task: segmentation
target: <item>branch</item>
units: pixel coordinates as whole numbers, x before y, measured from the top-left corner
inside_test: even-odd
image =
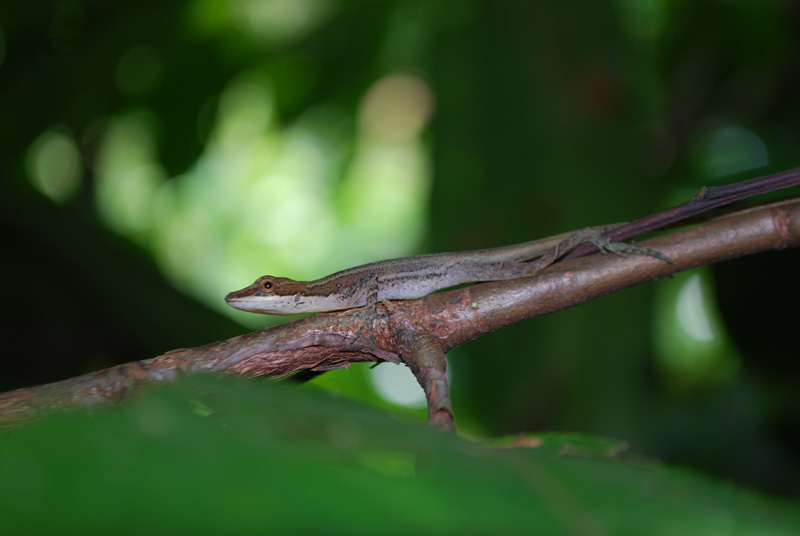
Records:
[[[481,335],[527,318],[553,313],[610,293],[698,267],[770,250],[779,250],[800,245],[800,197],[745,209],[705,224],[644,241],[638,244],[657,250],[673,260],[672,264],[647,256],[622,257],[598,254],[562,262],[551,267],[535,278],[486,283],[424,298],[430,308],[444,307],[444,302],[455,301],[455,292],[462,292],[480,308],[480,329],[474,329],[461,322],[451,326],[437,324],[437,332],[445,352]]]
[[[207,373],[240,375],[250,377],[281,377],[300,370],[322,371],[346,367],[355,362],[406,362],[427,393],[431,420],[444,428],[453,428],[443,353],[482,335],[521,320],[566,309],[602,295],[700,266],[769,250],[798,246],[800,242],[800,197],[745,209],[702,225],[645,241],[640,244],[657,250],[673,260],[673,265],[648,256],[621,257],[597,254],[557,263],[536,277],[478,284],[413,300],[393,302],[388,309],[391,315],[375,324],[375,349],[371,351],[366,340],[351,341],[361,322],[356,310],[323,313],[197,348],[174,350],[152,359],[129,363],[63,381],[0,394],[0,427],[13,425],[51,411],[111,404],[147,385],[174,380],[179,374]]]

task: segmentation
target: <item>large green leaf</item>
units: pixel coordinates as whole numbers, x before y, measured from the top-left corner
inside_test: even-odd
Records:
[[[620,454],[622,443],[600,438],[555,434],[522,437],[481,445],[410,422],[400,422],[376,410],[322,392],[255,381],[194,377],[147,393],[118,408],[86,414],[55,415],[8,434],[0,439],[0,530],[5,533],[90,532],[256,532],[392,533],[407,532],[581,534],[800,534],[800,511],[794,506],[681,469]]]

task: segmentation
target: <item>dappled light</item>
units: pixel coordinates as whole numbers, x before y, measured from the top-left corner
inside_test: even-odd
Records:
[[[291,125],[282,125],[275,109],[269,77],[253,71],[235,77],[221,95],[204,150],[185,175],[167,178],[155,151],[156,122],[145,110],[124,113],[109,120],[97,165],[97,195],[101,213],[114,228],[152,249],[161,266],[179,287],[221,311],[259,325],[269,317],[241,315],[225,305],[220,296],[266,272],[302,278],[315,278],[354,262],[411,253],[423,231],[429,179],[428,151],[420,136],[432,110],[432,94],[422,81],[408,75],[392,75],[365,89],[359,126],[353,138],[331,126],[347,120],[338,113],[325,113],[324,106],[310,110]]]

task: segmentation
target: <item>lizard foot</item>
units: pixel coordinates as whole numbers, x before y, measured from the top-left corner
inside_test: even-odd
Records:
[[[651,256],[669,263],[673,264],[672,260],[658,251],[653,249],[637,245],[631,243],[619,242],[612,240],[603,235],[601,231],[594,229],[585,229],[587,234],[585,240],[593,244],[600,251],[604,253],[612,253],[624,257],[631,255],[642,255]]]
[[[534,276],[580,245],[587,242],[592,244],[603,253],[613,253],[625,257],[629,255],[644,255],[651,256],[670,263],[674,262],[656,250],[628,243],[615,241],[605,236],[603,232],[613,229],[615,225],[610,227],[588,228],[582,229],[573,233],[542,256],[529,264],[528,276]]]
[[[361,319],[361,323],[352,340],[351,339],[351,344],[355,344],[362,334],[366,327],[368,330],[369,344],[370,350],[374,350],[374,322],[380,319],[389,317],[395,311],[382,312],[378,312],[376,308],[364,307],[359,315]],[[386,306],[387,302],[383,299],[382,303]]]

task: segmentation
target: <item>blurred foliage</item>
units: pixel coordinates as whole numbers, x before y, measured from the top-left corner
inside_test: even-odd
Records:
[[[318,0],[119,2],[33,0],[0,4],[0,205],[6,317],[0,331],[7,348],[0,363],[0,390],[36,384],[227,337],[274,319],[228,312],[221,297],[264,273],[309,278],[378,258],[427,252],[499,246],[589,225],[632,219],[690,197],[701,186],[732,181],[731,173],[754,175],[800,163],[800,2],[640,1]],[[797,322],[785,305],[797,302],[797,251],[786,251],[716,266],[687,291],[682,278],[631,289],[563,313],[508,327],[449,354],[456,422],[465,436],[487,437],[538,430],[568,430],[624,438],[636,452],[683,464],[768,491],[797,496],[800,477],[800,400],[796,395],[800,366],[790,337]],[[327,373],[314,383],[392,411],[360,369]],[[713,326],[716,347],[680,346],[679,302]],[[79,425],[77,418],[60,421],[63,430]],[[420,419],[418,409],[400,413]]]
[[[0,528],[13,534],[50,532],[55,519],[61,532],[169,532],[372,533],[477,533],[616,534],[637,533],[646,525],[648,534],[792,534],[800,530],[800,512],[789,505],[717,483],[692,472],[621,454],[622,443],[592,437],[564,435],[518,436],[498,445],[473,444],[426,427],[394,421],[377,410],[329,395],[239,379],[190,378],[143,395],[123,407],[87,415],[57,415],[6,435],[0,445]]]

